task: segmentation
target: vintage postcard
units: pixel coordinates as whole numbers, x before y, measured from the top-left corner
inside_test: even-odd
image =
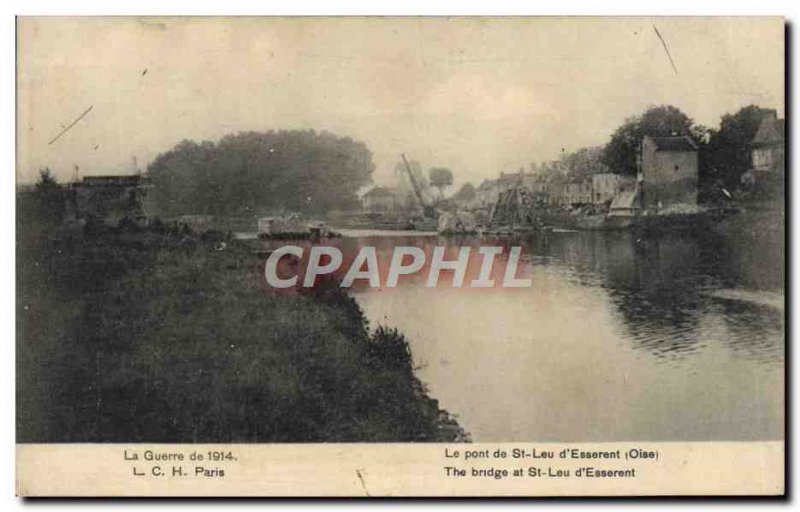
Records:
[[[17,494],[24,496],[350,496],[354,497],[781,495],[785,492],[785,175],[785,20],[779,17],[21,17],[17,18],[16,314],[16,389]]]

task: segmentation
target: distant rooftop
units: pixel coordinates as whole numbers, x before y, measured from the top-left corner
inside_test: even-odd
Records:
[[[80,183],[80,185],[89,186],[136,186],[148,180],[140,175],[108,175],[104,176],[85,176]]]
[[[612,201],[610,208],[612,210],[622,210],[635,209],[637,208],[638,192],[635,190],[629,190],[627,191],[623,191],[616,195]]]
[[[394,187],[376,186],[371,189],[365,193],[363,197],[383,197],[392,196],[396,194],[398,190]]]
[[[785,119],[778,119],[775,110],[764,117],[752,142],[753,145],[761,145],[784,144]]]
[[[696,144],[687,136],[672,136],[670,137],[649,137],[654,143],[658,151],[677,151],[688,152],[697,150]]]

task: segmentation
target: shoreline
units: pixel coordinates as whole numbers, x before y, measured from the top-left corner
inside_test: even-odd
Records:
[[[259,289],[258,259],[245,241],[230,240],[222,251],[214,234],[189,236],[143,230],[131,233],[106,233],[89,236],[73,233],[46,234],[26,226],[18,240],[19,271],[18,304],[17,371],[22,377],[18,389],[17,437],[19,442],[470,442],[469,436],[449,412],[442,410],[415,373],[407,340],[397,330],[378,327],[372,331],[357,301],[335,286],[308,293],[278,296]]]

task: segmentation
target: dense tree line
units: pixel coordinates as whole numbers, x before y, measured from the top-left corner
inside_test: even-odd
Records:
[[[357,207],[359,188],[370,183],[374,166],[371,152],[363,143],[329,133],[309,131],[289,131],[249,132],[226,136],[217,143],[184,141],[157,157],[147,170],[153,181],[160,214],[166,216],[186,214],[242,215],[284,211],[314,213]]]
[[[439,196],[441,199],[444,195],[444,189],[452,185],[454,177],[452,171],[446,168],[440,167],[431,167],[428,172],[430,185],[436,188],[439,192]]]

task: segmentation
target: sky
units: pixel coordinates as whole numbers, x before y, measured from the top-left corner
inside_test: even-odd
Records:
[[[653,105],[672,104],[705,126],[717,126],[722,115],[752,103],[784,112],[784,26],[782,18],[102,18],[22,18],[17,21],[17,178],[20,183],[34,182],[41,167],[50,167],[60,182],[72,180],[77,164],[79,176],[131,173],[134,156],[141,168],[182,139],[215,141],[231,132],[278,129],[325,130],[365,142],[374,153],[375,182],[390,184],[401,152],[427,167],[451,168],[457,186],[558,157],[561,152],[605,143],[621,122]],[[51,144],[53,139],[91,106],[89,113]],[[674,70],[654,25],[664,39],[674,63]]]

